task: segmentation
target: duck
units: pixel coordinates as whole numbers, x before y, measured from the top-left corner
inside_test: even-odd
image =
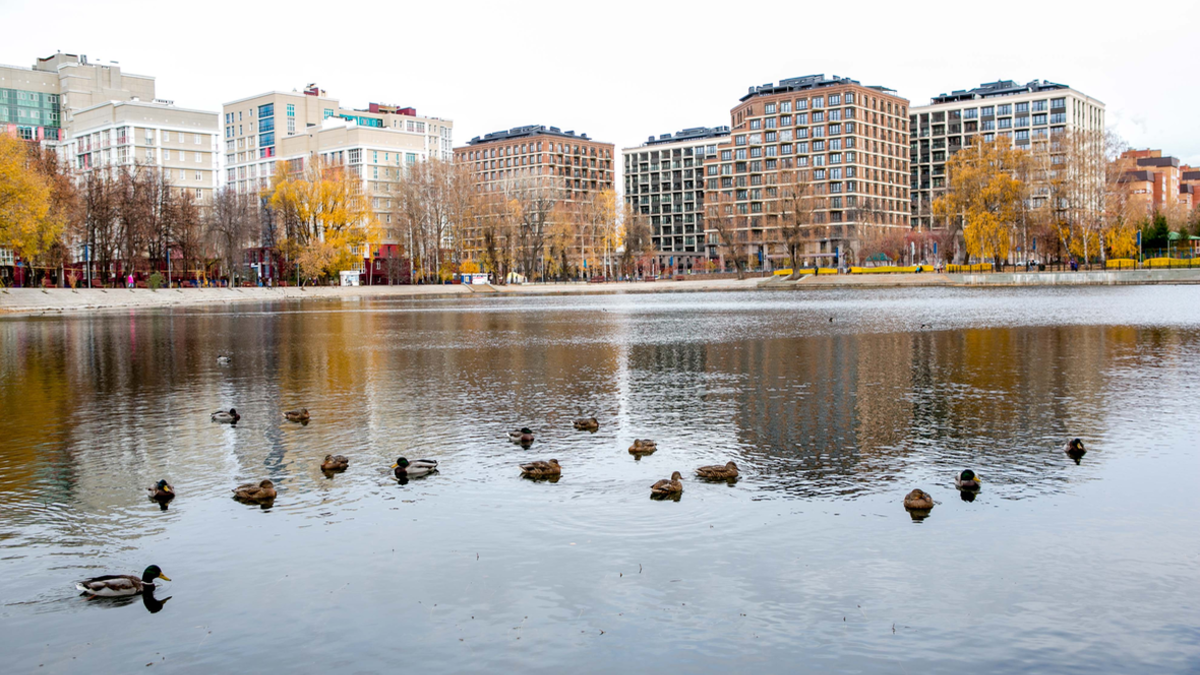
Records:
[[[301,408],[300,410],[288,411],[284,413],[284,417],[288,421],[300,423],[307,423],[310,418],[307,408]]]
[[[557,459],[551,459],[547,461],[540,460],[519,465],[524,476],[535,478],[548,477],[556,477],[561,475],[561,467]]]
[[[575,429],[592,432],[597,432],[600,426],[598,420],[594,417],[587,418],[576,419],[573,423]]]
[[[729,461],[724,466],[718,465],[702,466],[696,470],[696,474],[702,478],[716,480],[729,480],[736,479],[739,474],[738,468],[733,461]]]
[[[671,479],[663,479],[658,481],[651,486],[652,495],[671,495],[681,493],[683,489],[682,480],[682,474],[678,471],[672,472]]]
[[[403,457],[398,457],[395,464],[391,466],[397,478],[407,477],[409,478],[421,476],[437,471],[438,461],[429,459],[421,459],[410,461]]]
[[[215,422],[222,423],[235,424],[240,420],[240,416],[234,408],[230,408],[228,411],[220,410],[211,414],[211,420]]]
[[[175,493],[173,487],[165,480],[160,480],[153,487],[147,488],[150,499],[163,503],[169,502],[175,498]]]
[[[933,498],[927,493],[919,489],[915,489],[906,495],[903,502],[905,508],[909,510],[922,511],[926,511],[931,510],[934,506]]]
[[[1087,452],[1081,439],[1075,438],[1068,442],[1064,447],[1064,452],[1078,464],[1080,463],[1082,458]]]
[[[628,450],[629,453],[635,455],[647,455],[652,454],[657,450],[657,445],[654,440],[646,439],[635,439],[633,443]]]
[[[321,465],[322,471],[329,472],[337,472],[344,471],[348,468],[349,462],[348,458],[342,455],[328,455],[327,453]]]
[[[232,356],[223,354],[216,357],[218,365],[228,365],[232,363]]]
[[[144,571],[140,578],[133,575],[104,575],[83,580],[76,583],[76,588],[92,597],[123,597],[136,595],[146,592],[152,593],[156,586],[154,582],[158,579],[170,581],[169,577],[165,576],[157,565],[150,565]]]
[[[966,469],[955,475],[955,483],[958,488],[962,490],[976,490],[980,489],[981,478],[972,470]]]
[[[534,436],[532,430],[526,427],[521,428],[509,432],[508,436],[511,442],[523,445],[527,447],[534,441]]]
[[[258,484],[249,483],[241,485],[233,490],[236,498],[247,501],[262,502],[273,501],[277,495],[273,482],[267,478]]]

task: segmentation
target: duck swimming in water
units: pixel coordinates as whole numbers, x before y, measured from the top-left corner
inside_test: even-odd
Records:
[[[962,490],[979,490],[981,486],[981,478],[970,469],[966,469],[955,475],[955,483],[958,488]]]
[[[437,460],[421,459],[410,461],[403,457],[398,457],[395,464],[391,467],[394,471],[395,477],[400,478],[406,477],[410,478],[422,476],[436,471],[438,464]]]
[[[905,497],[903,503],[905,508],[911,511],[926,511],[931,510],[934,506],[933,498],[927,493],[919,489],[914,489]]]
[[[284,416],[287,421],[301,423],[306,423],[311,419],[307,408],[301,408],[300,410],[288,411],[284,413]]]
[[[348,468],[349,462],[348,458],[342,455],[326,455],[321,466],[322,471],[327,472],[339,472],[344,471]]]
[[[1082,458],[1087,452],[1081,439],[1075,438],[1068,442],[1064,447],[1064,452],[1079,465]]]
[[[723,466],[719,465],[703,466],[696,470],[696,474],[702,478],[712,480],[729,480],[736,479],[739,474],[738,467],[733,461],[729,461]]]
[[[561,467],[557,459],[551,459],[547,461],[540,460],[519,465],[524,476],[532,478],[544,478],[557,477],[561,475]]]
[[[573,423],[573,425],[576,430],[580,430],[594,432],[598,431],[600,425],[598,421],[595,417],[591,417],[585,418],[576,419]]]
[[[235,424],[240,420],[240,416],[234,408],[230,408],[228,411],[220,410],[211,414],[211,419],[213,422]]]
[[[258,484],[249,483],[241,485],[234,489],[235,498],[245,501],[256,502],[266,502],[273,501],[277,495],[273,482],[268,479],[262,481]]]
[[[672,495],[680,493],[684,490],[681,480],[682,476],[679,471],[672,472],[671,479],[663,479],[658,481],[651,486],[652,495]]]
[[[147,488],[149,494],[149,498],[162,504],[169,502],[175,498],[175,493],[173,487],[165,480],[159,480],[154,487]]]
[[[527,447],[534,442],[534,436],[532,430],[526,427],[521,428],[509,432],[508,437],[511,442]]]
[[[628,453],[635,455],[646,455],[653,454],[657,449],[657,445],[654,440],[646,439],[635,439],[633,443],[628,449]]]
[[[145,569],[141,578],[133,575],[104,575],[77,582],[76,588],[92,597],[126,597],[148,592],[152,593],[155,588],[155,580],[160,579],[170,581],[157,565],[150,565]]]

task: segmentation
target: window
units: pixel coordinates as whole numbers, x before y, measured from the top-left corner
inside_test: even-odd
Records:
[[[736,146],[742,146],[746,145],[746,135],[739,135],[734,137],[734,141]]]
[[[1015,138],[1018,140],[1029,140],[1029,129],[1022,129],[1015,132]]]
[[[197,163],[201,163],[203,158],[203,153],[199,152],[193,152],[196,164]],[[183,154],[182,152],[181,155]]]
[[[749,128],[752,130],[756,130],[761,129],[762,120],[757,118],[750,120]]]
[[[165,161],[169,161],[170,159],[170,150],[166,149],[164,149],[163,154],[163,160]]]
[[[1015,119],[1015,126],[1020,127],[1025,127],[1029,126],[1029,116],[1020,116]]]
[[[1050,124],[1066,124],[1066,113],[1052,113],[1050,116]]]
[[[819,108],[824,107],[824,97],[817,96],[811,99],[813,108]]]
[[[846,93],[844,97],[844,103],[847,105],[852,105],[854,102],[854,93]]]
[[[274,145],[274,133],[268,133],[266,134],[262,134],[259,138],[259,147],[266,147]]]
[[[824,112],[818,111],[812,113],[812,121],[814,124],[823,122],[825,118]]]
[[[792,111],[792,101],[784,101],[780,103],[780,113],[787,113]]]
[[[199,170],[194,173],[194,178],[196,182],[202,181],[202,174]]]
[[[1015,112],[1019,114],[1020,113],[1025,113],[1029,111],[1029,102],[1022,102],[1015,104]]]
[[[1032,109],[1034,112],[1047,111],[1047,100],[1040,100],[1038,101],[1032,101]]]
[[[732,151],[728,150],[722,150],[720,154],[720,159],[723,161],[730,161],[732,158]]]
[[[795,102],[795,110],[800,111],[807,110],[808,106],[808,102],[807,99],[797,99]]]
[[[1001,116],[1008,115],[1012,115],[1012,104],[1004,104],[999,106],[998,107],[997,114]]]
[[[998,127],[1001,129],[1008,129],[1012,127],[1012,118],[1002,118],[998,120]]]
[[[836,106],[841,105],[841,95],[839,94],[829,95],[829,102],[828,100],[830,106]]]
[[[1043,125],[1047,124],[1047,115],[1043,113],[1033,115],[1033,125]]]
[[[765,105],[764,114],[768,115],[772,115],[776,113],[776,103],[767,103]]]
[[[747,151],[744,149],[738,149],[735,154],[737,160],[743,160],[747,159]]]
[[[170,141],[170,132],[164,130],[162,133],[162,141],[165,143]],[[182,140],[182,136],[180,136],[181,141]]]
[[[258,106],[258,114],[259,118],[272,117],[273,115],[273,103],[269,103],[262,105]]]
[[[984,106],[981,111],[981,115],[985,117],[995,116],[994,106]]]
[[[194,144],[198,145],[202,144],[202,135],[200,134],[194,134]]]
[[[269,132],[274,130],[274,121],[273,117],[268,117],[259,119],[258,129],[259,133]]]
[[[962,115],[964,119],[974,119],[978,117],[978,109],[974,108],[964,110]]]
[[[1065,109],[1065,98],[1057,98],[1055,99],[1051,99],[1051,109]]]

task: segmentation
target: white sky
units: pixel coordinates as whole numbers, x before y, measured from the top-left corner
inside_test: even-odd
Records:
[[[455,147],[483,133],[528,124],[554,125],[623,147],[641,144],[647,137],[688,127],[729,124],[729,111],[750,86],[808,74],[837,75],[892,88],[918,106],[934,95],[1003,78],[1024,82],[1037,78],[1067,84],[1107,104],[1107,122],[1133,146],[1158,148],[1193,165],[1200,165],[1200,136],[1196,122],[1200,91],[1194,80],[1200,0],[1167,3],[1008,1],[986,3],[985,11],[972,10],[978,3],[857,2],[853,3],[755,2],[750,5],[616,0],[612,2],[293,2],[167,3],[138,0],[36,2],[31,0],[0,0],[0,24],[5,26],[0,63],[25,66],[58,50],[119,63],[126,72],[156,76],[157,95],[186,107],[220,111],[223,102],[272,90],[293,90],[315,81],[346,107],[365,108],[370,101],[415,106],[420,113],[454,120]]]

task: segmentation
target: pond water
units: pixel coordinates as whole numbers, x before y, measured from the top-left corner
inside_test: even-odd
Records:
[[[354,672],[638,671],[1047,672],[1195,672],[1200,666],[1200,501],[1192,484],[1200,473],[1200,289],[1188,286],[1067,289],[932,289],[304,302],[0,320],[0,632],[7,672],[123,673],[150,665],[182,673],[229,672],[236,668]],[[74,581],[101,573],[137,573],[153,562],[171,578],[146,602],[80,598]],[[269,509],[231,500],[232,487],[270,478],[279,492]],[[398,456],[438,459],[439,472],[400,484],[388,468]],[[518,463],[553,457],[564,467],[557,483],[521,479]],[[649,485],[678,469],[685,477],[680,501],[651,501]],[[700,482],[694,468],[732,460],[742,469],[735,484]],[[937,500],[928,519],[913,520],[901,501],[915,487]],[[962,499],[952,476],[965,467],[979,472],[984,486],[973,502]],[[179,495],[165,512],[147,498],[145,489],[163,477]],[[350,470],[327,478],[318,465],[330,453],[349,456]],[[626,451],[636,437],[656,440],[658,451],[638,460]],[[209,412],[232,406],[243,416],[236,426],[211,423]],[[508,442],[506,433],[522,425],[536,432],[528,450]],[[304,406],[312,412],[307,426],[285,422],[280,412]],[[599,418],[598,433],[574,431],[571,421],[582,414]],[[1061,449],[1074,436],[1089,450],[1077,465]]]

